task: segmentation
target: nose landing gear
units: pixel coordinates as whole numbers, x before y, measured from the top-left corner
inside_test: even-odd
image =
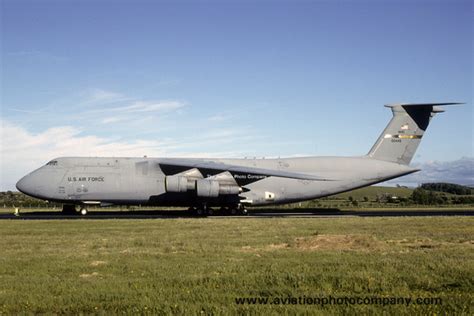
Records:
[[[65,215],[77,215],[76,205],[68,204],[64,204],[62,208],[62,213]],[[85,207],[87,206],[81,206],[79,210],[79,214],[83,215],[83,216],[87,215],[88,211],[89,210]]]
[[[80,214],[84,216],[87,215],[88,211],[87,208],[83,207],[81,207],[80,212]]]

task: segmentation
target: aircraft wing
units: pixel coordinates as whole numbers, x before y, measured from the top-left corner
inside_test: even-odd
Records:
[[[248,183],[260,180],[264,178],[272,176],[277,177],[290,178],[302,180],[323,181],[333,181],[333,180],[320,177],[314,175],[270,169],[242,166],[222,163],[208,160],[182,159],[161,159],[159,164],[163,172],[168,175],[172,175],[191,169],[196,168],[200,170],[202,174],[206,177],[227,171],[231,173],[238,182],[246,182]],[[238,181],[247,179],[252,181]]]

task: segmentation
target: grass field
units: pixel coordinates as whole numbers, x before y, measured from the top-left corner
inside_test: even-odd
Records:
[[[176,314],[297,313],[334,314],[344,313],[433,314],[471,314],[474,295],[474,219],[467,217],[412,217],[408,218],[351,218],[267,219],[243,218],[143,220],[0,221],[0,314],[37,313],[172,313]],[[326,305],[292,304],[266,305],[236,304],[237,297],[287,298],[292,297],[330,297],[392,297],[441,299],[442,303],[435,305]]]
[[[370,186],[342,193],[334,196],[335,199],[347,199],[350,195],[356,200],[361,200],[365,197],[372,201],[376,199],[378,195],[387,193],[396,196],[406,198],[412,194],[413,190],[412,188],[398,187],[376,186]]]

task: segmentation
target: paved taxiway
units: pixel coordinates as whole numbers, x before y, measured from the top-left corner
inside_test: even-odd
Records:
[[[250,211],[248,216],[208,216],[208,218],[273,218],[271,217],[280,218],[299,218],[348,217],[397,217],[406,216],[410,217],[417,216],[474,216],[474,210],[437,210],[435,209],[411,211],[413,210],[383,210],[360,211],[356,210],[352,211],[328,210],[314,209],[293,209],[295,210],[282,209],[276,210],[266,209],[264,210],[258,210]],[[59,212],[30,212],[20,213],[19,217],[11,213],[0,213],[0,219],[31,220],[52,220],[75,219],[81,219],[85,220],[92,219],[160,219],[183,218],[197,218],[186,211],[91,211],[86,215],[66,215]]]

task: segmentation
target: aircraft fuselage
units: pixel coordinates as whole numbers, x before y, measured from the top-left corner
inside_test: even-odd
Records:
[[[263,205],[284,203],[312,199],[331,195],[380,182],[417,171],[409,166],[363,157],[313,157],[274,159],[204,159],[202,160],[241,166],[303,173],[315,175],[329,179],[325,181],[296,179],[270,176],[263,176],[250,173],[232,175],[242,187],[240,194],[225,194],[214,197],[199,197],[193,189],[183,192],[167,192],[165,181],[167,176],[160,166],[160,158],[103,158],[66,157],[55,159],[21,179],[17,185],[19,190],[31,196],[55,202],[75,204],[90,204],[161,205],[192,206],[204,202],[210,205],[230,205],[241,202],[250,205]],[[212,177],[212,174],[204,174],[203,178]],[[166,161],[173,161],[168,157]]]

